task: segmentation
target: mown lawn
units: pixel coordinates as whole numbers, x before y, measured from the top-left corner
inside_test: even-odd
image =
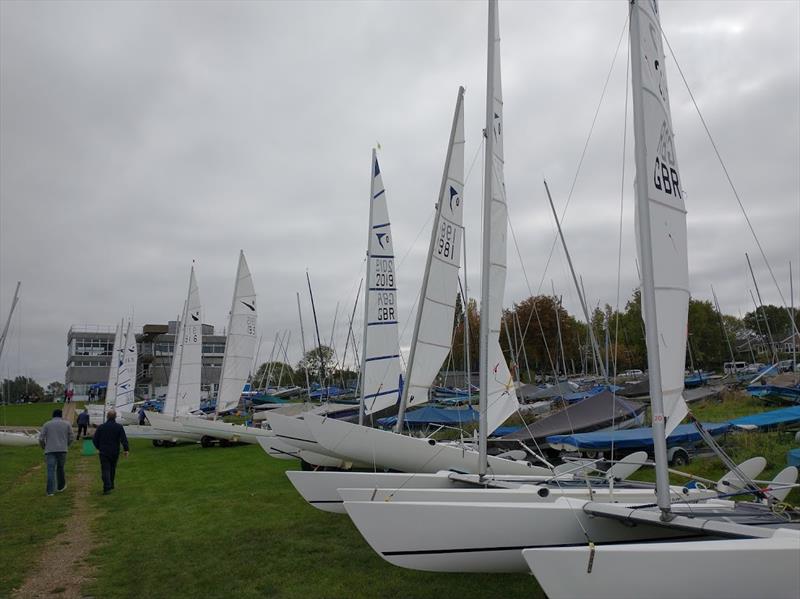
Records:
[[[46,496],[46,471],[42,450],[37,447],[0,447],[0,540],[0,597],[9,597],[12,589],[20,584],[34,565],[44,543],[62,531],[72,505],[74,489],[69,484],[73,476],[79,455],[77,445],[70,450],[66,466],[67,490],[51,497]]]
[[[40,427],[46,422],[51,419],[53,410],[57,408],[63,410],[65,404],[61,403],[32,403],[24,404],[0,405],[0,426],[21,426]],[[76,402],[76,410],[83,407],[83,402]]]
[[[300,498],[283,473],[287,467],[297,467],[296,463],[271,459],[257,446],[203,449],[195,445],[158,449],[143,441],[134,443],[129,460],[120,462],[116,491],[110,496],[101,496],[99,481],[90,501],[103,513],[96,526],[96,536],[104,542],[91,556],[98,569],[98,579],[85,591],[92,596],[112,599],[128,597],[184,597],[375,598],[523,597],[527,599],[543,597],[532,577],[527,575],[487,575],[441,574],[410,571],[388,565],[372,551],[346,516],[326,513],[310,507]]]

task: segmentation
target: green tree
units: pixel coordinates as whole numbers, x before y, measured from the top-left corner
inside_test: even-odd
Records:
[[[260,387],[265,387],[292,384],[296,384],[295,377],[296,375],[291,365],[283,362],[275,361],[269,361],[261,364],[251,379],[253,385]]]
[[[335,363],[335,358],[333,349],[328,346],[322,345],[322,346],[308,350],[299,362],[297,366],[297,371],[304,373],[307,368],[309,377],[312,382],[320,380],[323,370],[327,381],[333,380]]]
[[[8,379],[3,380],[0,390],[2,401],[7,403],[30,402],[38,402],[43,400],[45,396],[45,391],[34,379],[23,376],[17,376],[14,380]]]
[[[48,384],[45,390],[45,396],[50,402],[58,398],[63,397],[64,389],[64,384],[59,381],[55,381]]]

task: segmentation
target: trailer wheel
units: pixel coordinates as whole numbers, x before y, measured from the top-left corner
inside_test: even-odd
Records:
[[[163,442],[162,440],[154,439],[152,441],[152,445],[155,447],[163,447]]]
[[[203,436],[200,441],[201,445],[203,448],[207,448],[211,446],[212,444],[212,438],[208,436]]]
[[[669,457],[669,464],[674,467],[679,467],[684,466],[690,462],[690,457],[688,453],[684,448],[677,447],[670,450]]]

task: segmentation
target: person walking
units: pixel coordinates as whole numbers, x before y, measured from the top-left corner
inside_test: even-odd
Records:
[[[90,421],[90,416],[87,408],[84,408],[83,412],[80,413],[77,417],[77,422],[78,428],[77,439],[80,440],[82,434],[85,438],[88,436],[87,432]]]
[[[108,495],[114,488],[115,473],[120,451],[120,445],[122,445],[125,457],[129,456],[129,446],[127,437],[123,426],[116,422],[116,412],[112,409],[107,412],[107,420],[96,429],[93,438],[93,444],[98,451],[101,468],[101,475],[103,483],[103,494]]]
[[[52,419],[45,423],[39,434],[39,444],[44,449],[45,453],[47,480],[46,485],[46,492],[48,496],[53,496],[55,492],[61,492],[66,489],[65,466],[68,448],[74,439],[74,434],[71,424],[62,419],[62,409],[55,409],[52,414]]]
[[[138,421],[141,426],[145,425],[146,419],[146,413],[144,407],[140,407],[139,411],[138,412]]]

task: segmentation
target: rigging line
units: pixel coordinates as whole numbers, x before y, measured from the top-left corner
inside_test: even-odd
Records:
[[[612,395],[612,430],[616,428],[616,382],[618,370],[619,327],[621,282],[621,267],[623,238],[624,192],[626,169],[627,134],[628,116],[629,87],[630,69],[630,40],[628,40],[627,47],[625,90],[625,97],[623,119],[622,164],[620,183],[618,247],[617,274],[614,341],[613,360],[613,371],[611,391]],[[613,461],[615,449],[615,438],[612,434],[611,450],[610,454]]]
[[[773,283],[778,293],[784,308],[790,315],[790,321],[795,334],[800,334],[797,324],[792,318],[782,291],[763,247],[745,208],[728,170],[722,158],[717,145],[703,116],[681,67],[665,33],[661,30],[662,35],[689,95],[695,109],[711,144],[729,185],[751,233],[770,274]]]
[[[560,216],[560,220],[563,227],[568,207],[572,197],[593,132],[606,92],[619,52],[627,28],[629,16],[626,14],[625,20],[619,38],[606,78],[593,118],[570,188],[565,205]],[[537,293],[541,291],[558,239],[557,232],[552,242],[539,285]]]

